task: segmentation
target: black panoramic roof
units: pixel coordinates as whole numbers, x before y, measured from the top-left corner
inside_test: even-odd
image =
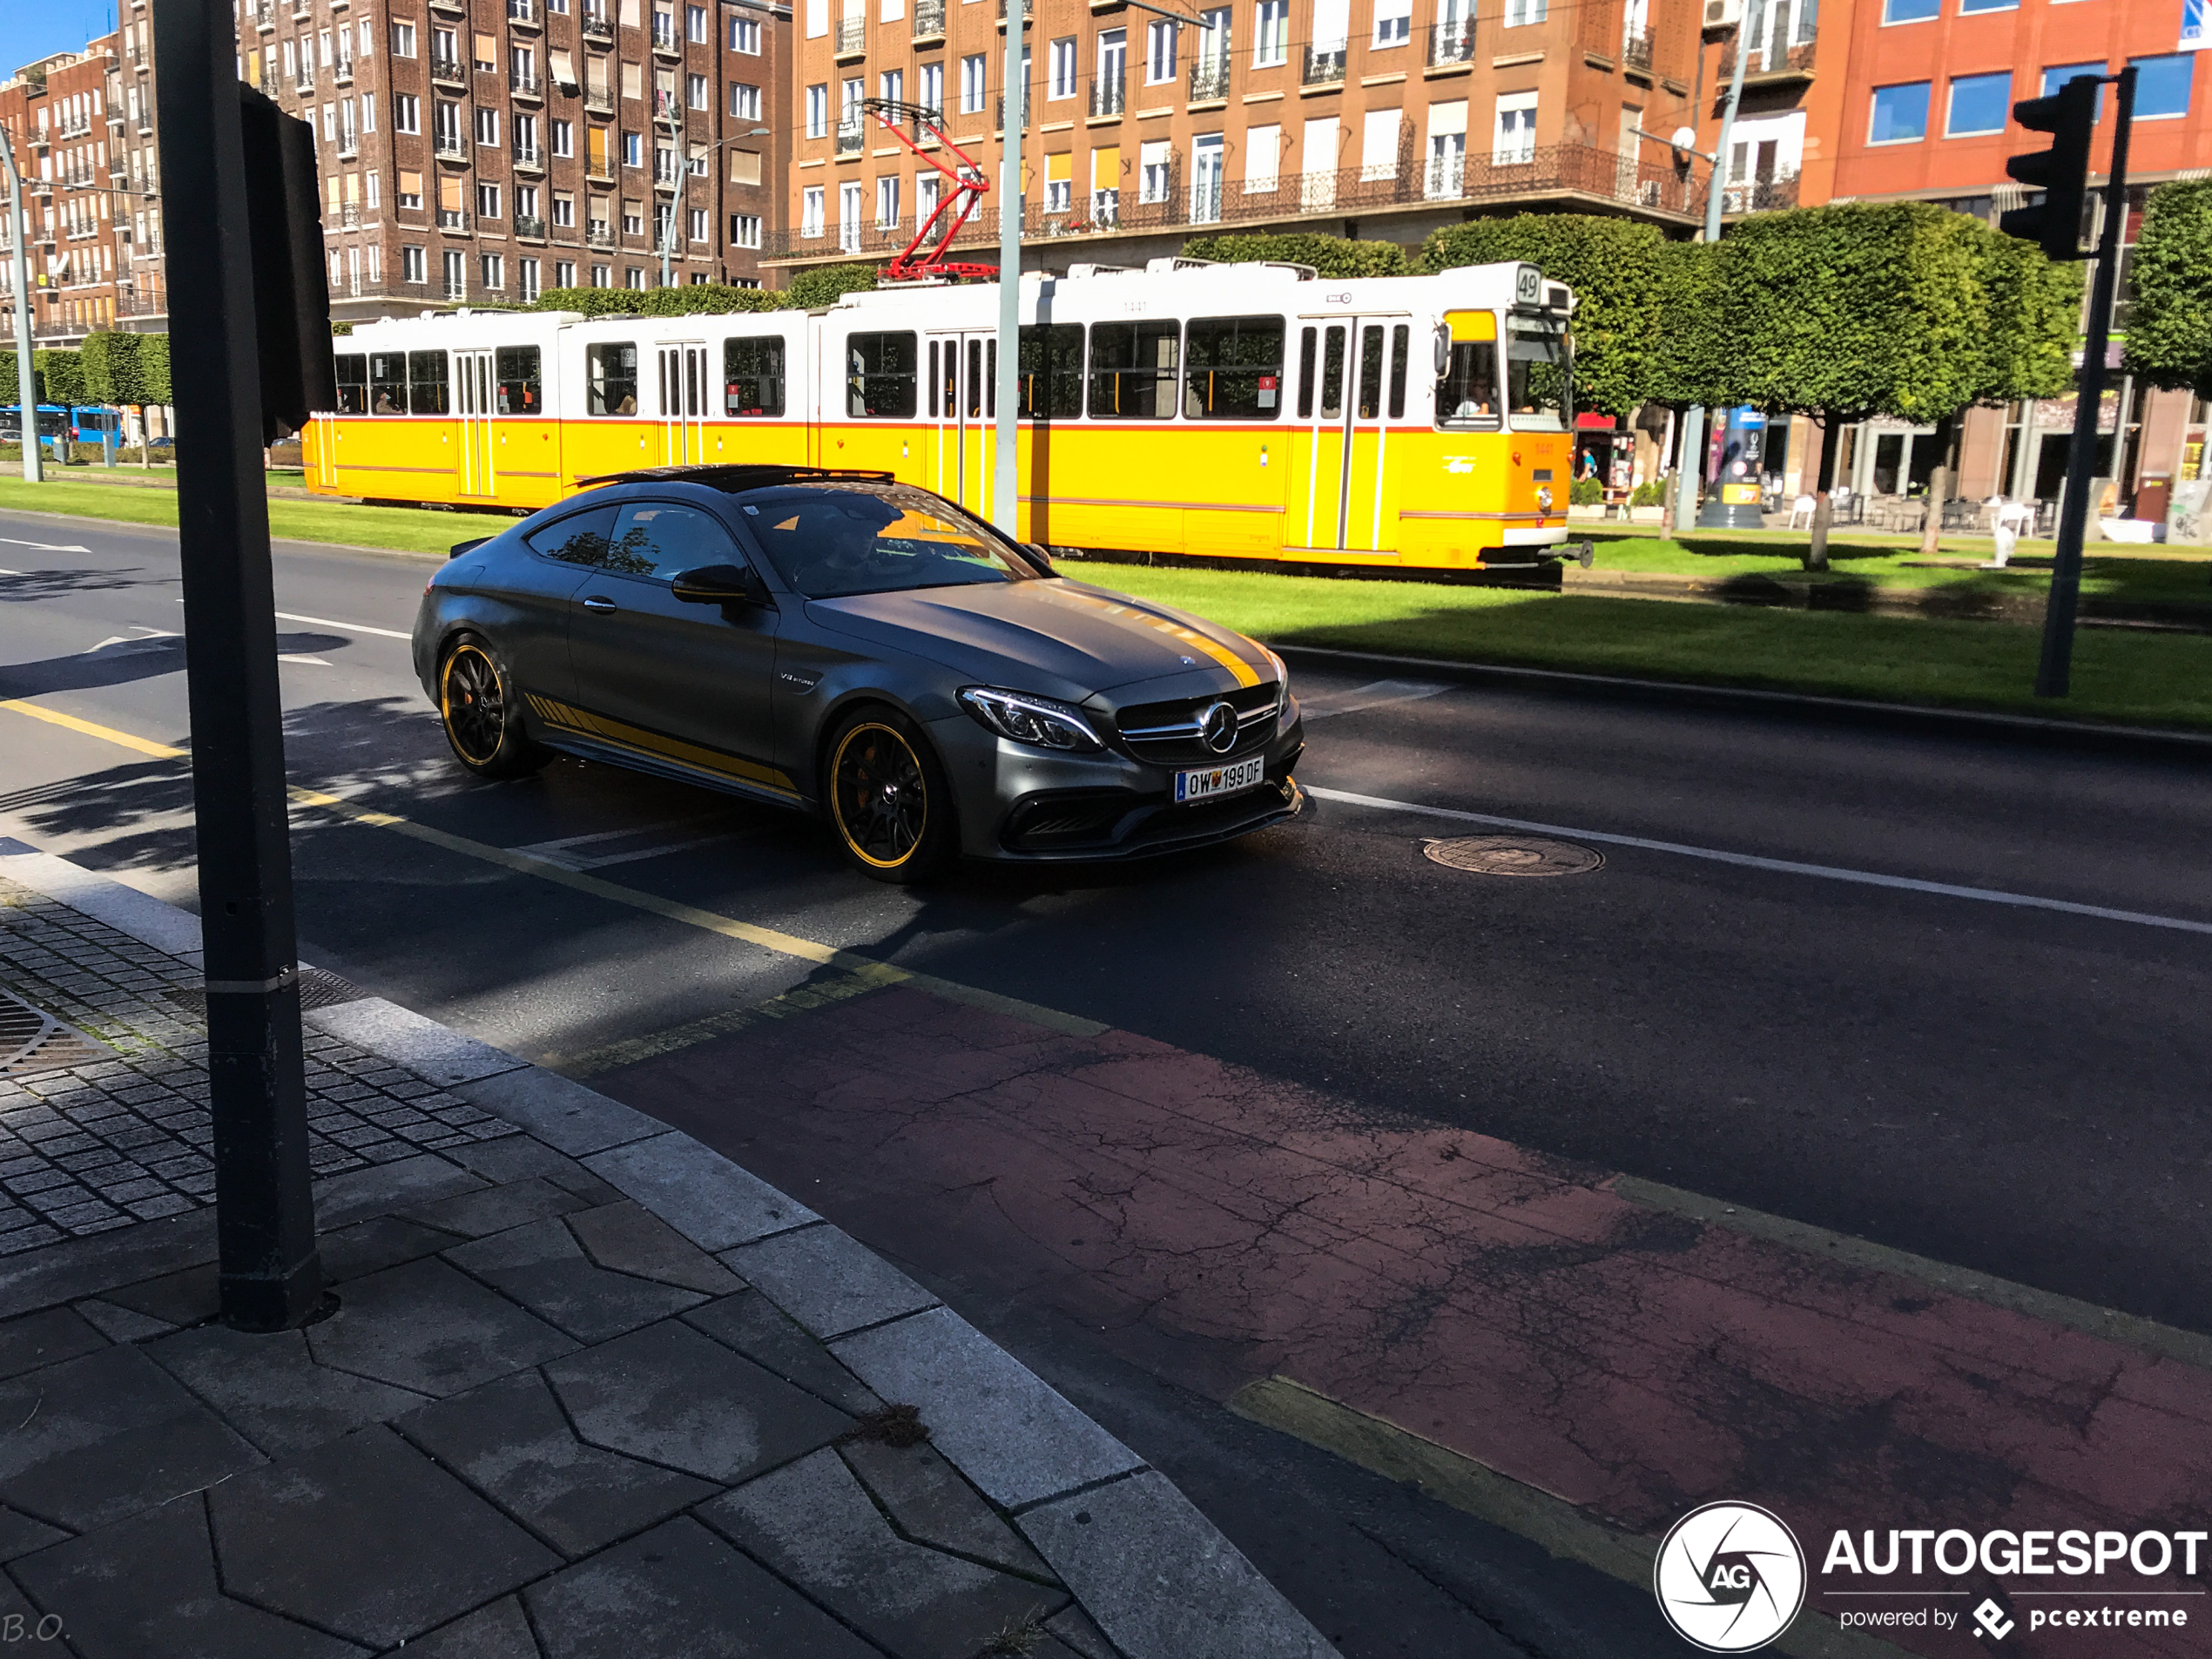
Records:
[[[889,471],[767,464],[701,464],[641,469],[579,480],[583,486],[646,482],[685,482],[717,489],[732,494],[808,482],[895,482],[895,475]]]

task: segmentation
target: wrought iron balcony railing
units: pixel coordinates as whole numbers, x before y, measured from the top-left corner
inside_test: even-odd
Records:
[[[1453,21],[1431,25],[1428,31],[1427,65],[1433,68],[1471,63],[1474,56],[1474,30],[1473,17],[1464,17]]]
[[[1228,96],[1231,78],[1230,64],[1226,58],[1201,57],[1191,64],[1190,74],[1190,99],[1194,102],[1225,99]]]
[[[1107,78],[1093,78],[1089,84],[1089,114],[1096,118],[1121,115],[1125,111],[1126,79],[1119,75]]]
[[[1304,49],[1302,85],[1312,86],[1340,84],[1345,79],[1347,54],[1345,48],[1341,43],[1324,47],[1308,46]]]

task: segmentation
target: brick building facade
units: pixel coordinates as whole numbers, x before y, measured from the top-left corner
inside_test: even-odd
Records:
[[[767,0],[249,0],[240,9],[239,75],[317,128],[334,320],[407,314],[430,304],[525,305],[548,287],[624,287],[761,280],[758,253],[773,214],[787,129],[782,53],[790,13]]]
[[[1024,8],[1029,102],[1022,152],[1024,235],[1049,266],[1080,260],[1129,260],[1176,250],[1188,236],[1224,229],[1301,228],[1413,244],[1435,226],[1525,206],[1622,212],[1685,231],[1693,222],[1700,191],[1664,146],[1637,138],[1635,128],[1668,133],[1693,117],[1700,16],[1690,0],[1508,0],[1495,8],[1449,0],[1242,0],[1217,7],[1198,0],[1189,24],[1112,0],[1014,0]],[[792,56],[797,159],[787,183],[788,233],[771,261],[799,265],[884,255],[901,246],[934,206],[937,176],[859,110],[861,98],[884,96],[942,110],[948,133],[997,185],[1002,125],[1005,0],[801,0]],[[998,206],[989,197],[961,246],[995,243]]]

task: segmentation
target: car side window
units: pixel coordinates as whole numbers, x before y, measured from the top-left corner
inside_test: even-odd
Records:
[[[694,506],[649,501],[626,503],[618,509],[605,569],[666,579],[685,570],[711,564],[750,564],[726,529],[711,514]]]
[[[567,516],[529,534],[525,539],[533,550],[545,556],[581,566],[604,569],[617,509],[610,505]]]

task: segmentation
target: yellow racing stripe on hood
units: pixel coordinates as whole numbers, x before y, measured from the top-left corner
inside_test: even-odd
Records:
[[[1258,685],[1258,673],[1229,649],[1184,624],[1132,606],[1091,595],[1063,590],[1050,596],[1056,600],[1081,604],[1106,614],[1136,620],[1202,653],[1231,672],[1240,688]]]

